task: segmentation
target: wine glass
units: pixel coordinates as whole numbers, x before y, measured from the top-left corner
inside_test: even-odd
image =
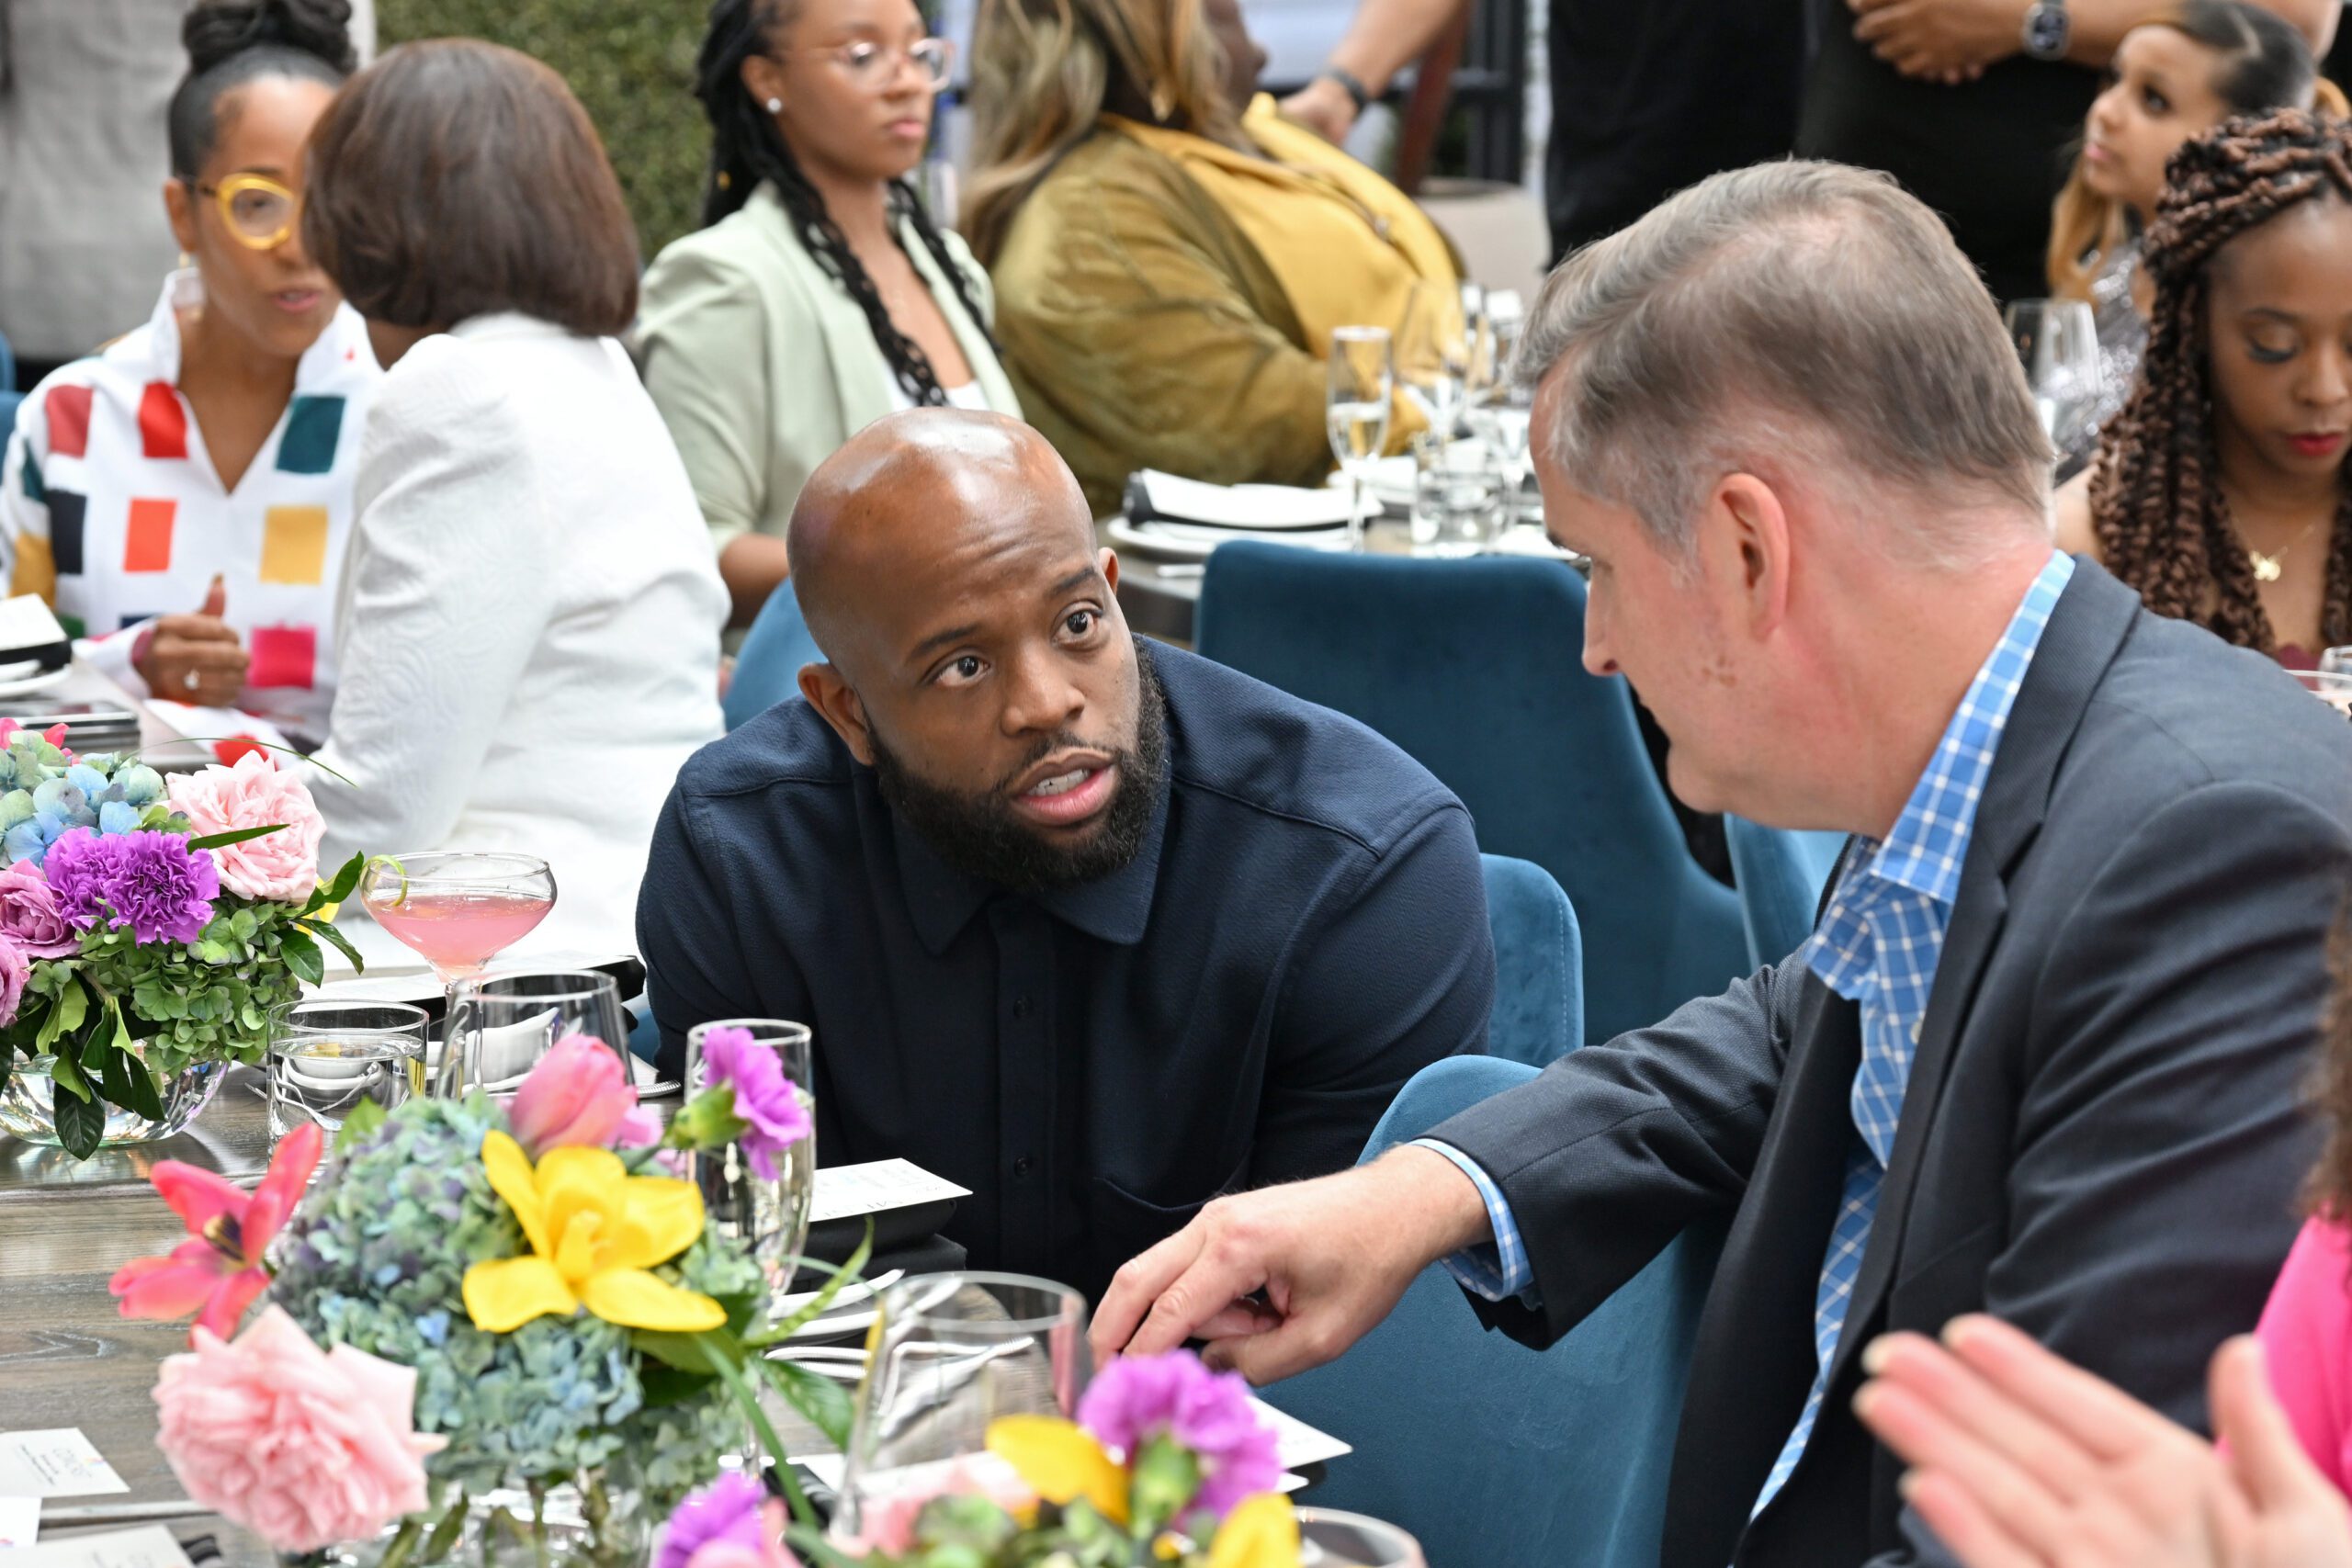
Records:
[[[790,1145],[774,1162],[778,1176],[772,1180],[759,1177],[737,1143],[685,1155],[689,1176],[702,1193],[706,1214],[717,1232],[741,1242],[763,1272],[771,1311],[780,1311],[804,1249],[813,1195],[816,1148],[811,1068],[811,1031],[804,1024],[781,1020],[740,1019],[707,1021],[688,1031],[685,1088],[689,1098],[707,1086],[703,1053],[708,1032],[723,1028],[749,1031],[755,1045],[775,1052],[786,1080],[811,1121],[811,1132]]]
[[[1303,1550],[1302,1562],[1327,1568],[1426,1568],[1426,1562],[1417,1540],[1402,1529],[1369,1517],[1330,1509],[1302,1507],[1296,1513]]]
[[[1501,528],[1506,531],[1521,521],[1521,504],[1529,470],[1532,390],[1510,374],[1525,325],[1511,296],[1512,310],[1499,310],[1502,299],[1491,295],[1487,329],[1495,375],[1481,399],[1472,404],[1467,418],[1472,429],[1488,446],[1504,480],[1504,503]]]
[[[985,1462],[985,1434],[990,1422],[1011,1415],[1045,1415],[1073,1418],[1090,1368],[1084,1337],[1087,1304],[1077,1291],[1045,1280],[1009,1274],[967,1272],[911,1276],[878,1292],[865,1372],[858,1389],[834,1529],[847,1539],[862,1534],[864,1516],[878,1502],[919,1489],[929,1491],[956,1461]]]
[[[2100,380],[2095,319],[2089,303],[2076,300],[2025,299],[2009,304],[2003,318],[2023,362],[2041,421],[2058,457],[2074,452],[2085,439],[2097,409]]]
[[[1351,482],[1350,547],[1363,549],[1365,517],[1364,478],[1385,446],[1391,414],[1395,379],[1390,333],[1378,326],[1342,326],[1334,332],[1329,352],[1327,410],[1329,436],[1333,455]]]
[[[2341,714],[2352,718],[2352,674],[2335,671],[2290,671],[2305,688]]]
[[[425,852],[375,858],[367,864],[358,888],[363,905],[381,928],[424,958],[446,986],[482,973],[491,959],[537,927],[554,906],[558,889],[546,862],[521,854],[464,852]]]
[[[460,980],[451,987],[447,1039],[435,1077],[435,1096],[454,1099],[478,1089],[497,1098],[514,1094],[537,1062],[561,1040],[584,1034],[616,1052],[628,1073],[627,1024],[616,979],[598,971],[508,972]]]
[[[1424,279],[1414,284],[1408,294],[1395,354],[1396,371],[1421,408],[1432,431],[1450,438],[1462,412],[1474,354],[1472,323],[1483,297],[1474,286]]]

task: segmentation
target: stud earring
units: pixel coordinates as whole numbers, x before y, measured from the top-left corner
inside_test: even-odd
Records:
[[[765,101],[766,110],[772,115],[780,113],[783,105],[780,97],[772,96]]]

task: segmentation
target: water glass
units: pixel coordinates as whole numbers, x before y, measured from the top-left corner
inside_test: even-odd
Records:
[[[879,1292],[865,1373],[858,1389],[835,1529],[846,1538],[861,1533],[863,1516],[877,1502],[934,1484],[954,1461],[983,1453],[988,1425],[1013,1414],[1073,1417],[1091,1369],[1084,1337],[1086,1302],[1076,1291],[1044,1280],[996,1272],[911,1276]]]
[[[2317,661],[2319,671],[2325,672],[2352,674],[2352,646],[2338,646],[2324,649]]]
[[[266,1079],[270,1148],[308,1121],[333,1135],[359,1103],[371,1102],[388,1111],[424,1091],[429,1019],[423,1009],[401,1002],[321,998],[284,1004],[271,1010],[266,1051]]]
[[[1302,1568],[1426,1568],[1425,1557],[1414,1538],[1392,1525],[1363,1516],[1329,1509],[1304,1507],[1297,1510],[1302,1549]]]
[[[2095,319],[2089,303],[2076,300],[2027,299],[2010,303],[2003,318],[2023,362],[2041,421],[2057,458],[2074,453],[2086,442],[2096,410],[2101,384]]]
[[[583,1034],[613,1049],[628,1067],[627,1021],[614,977],[596,971],[510,973],[463,980],[452,987],[446,1042],[433,1076],[435,1096],[457,1099],[477,1089],[501,1099],[515,1092],[535,1065],[561,1039]]]
[[[1501,527],[1505,491],[1502,479],[1485,443],[1475,440],[1444,441],[1429,432],[1414,438],[1415,483],[1410,528],[1414,554],[1436,557],[1461,557],[1477,554],[1491,544]]]
[[[774,1158],[775,1179],[761,1176],[737,1144],[685,1155],[689,1177],[701,1191],[707,1222],[721,1234],[742,1244],[763,1270],[772,1313],[788,1291],[804,1249],[814,1189],[816,1160],[810,1031],[807,1025],[782,1020],[740,1019],[706,1022],[690,1030],[687,1040],[685,1087],[689,1099],[707,1086],[704,1055],[706,1037],[716,1029],[739,1029],[750,1032],[755,1044],[776,1055],[783,1076],[811,1121],[811,1131]]]
[[[1329,355],[1327,425],[1331,452],[1351,483],[1350,547],[1362,551],[1366,516],[1365,479],[1386,446],[1393,402],[1395,378],[1390,333],[1378,326],[1342,326],[1334,332]]]
[[[2346,717],[2352,717],[2352,674],[2337,671],[2290,671],[2309,691]]]

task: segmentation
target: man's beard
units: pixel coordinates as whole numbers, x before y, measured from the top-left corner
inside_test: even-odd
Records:
[[[869,729],[879,791],[895,815],[922,837],[945,863],[981,881],[1028,896],[1097,880],[1126,866],[1140,852],[1151,822],[1166,765],[1165,704],[1151,660],[1137,639],[1138,713],[1135,747],[1112,753],[1118,778],[1112,799],[1083,840],[1067,845],[1055,842],[1018,816],[1007,793],[1012,783],[1057,750],[1098,748],[1097,744],[1067,731],[1041,739],[1027,758],[995,787],[975,794],[941,786],[918,776]]]

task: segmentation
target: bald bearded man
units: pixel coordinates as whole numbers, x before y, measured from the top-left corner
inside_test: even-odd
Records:
[[[684,772],[657,831],[639,917],[666,1069],[678,1072],[686,1030],[713,1018],[783,1017],[812,1025],[820,1160],[830,1165],[903,1156],[972,1190],[948,1232],[978,1266],[1046,1274],[1097,1296],[1119,1262],[1179,1228],[1221,1191],[1349,1167],[1400,1084],[1430,1061],[1483,1047],[1495,982],[1480,867],[1466,811],[1428,772],[1366,728],[1215,664],[1130,636],[1115,599],[1116,558],[1095,548],[1089,510],[1069,468],[1028,426],[993,415],[924,409],[876,422],[820,468],[800,497],[787,536],[797,593],[826,660],[800,671],[800,693],[698,754]]]

